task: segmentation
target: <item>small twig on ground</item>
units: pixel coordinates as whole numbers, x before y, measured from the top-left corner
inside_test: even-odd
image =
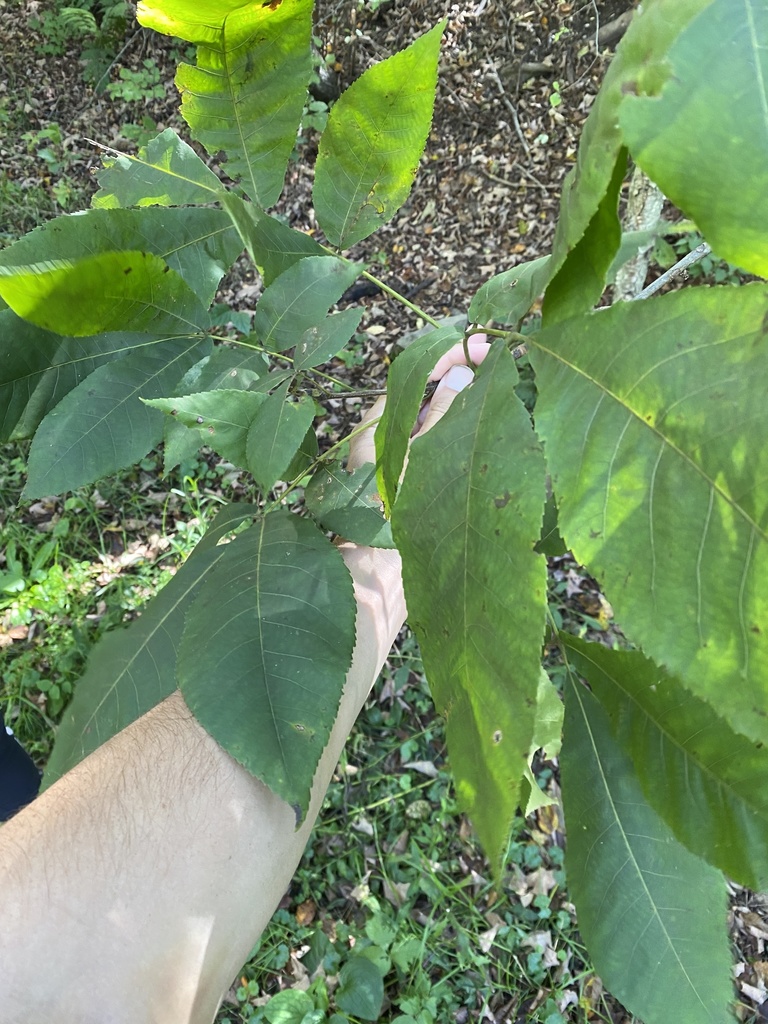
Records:
[[[488,74],[497,87],[502,102],[511,113],[516,133],[527,156],[530,157],[530,149],[522,131],[517,112],[515,106],[509,98],[505,88],[500,78],[495,64],[490,63],[488,69]]]
[[[560,192],[560,185],[548,185],[539,181],[534,175],[524,169],[520,169],[521,176],[531,181],[523,182],[514,182],[494,174],[481,166],[482,173],[491,180],[495,181],[501,184],[514,189],[524,187],[536,187],[542,190],[547,191]]]
[[[711,247],[704,241],[680,260],[657,279],[635,296],[635,300],[646,299],[657,292],[671,280],[683,273],[691,266],[700,260],[711,252]]]

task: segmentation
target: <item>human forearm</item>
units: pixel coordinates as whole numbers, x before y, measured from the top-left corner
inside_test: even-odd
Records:
[[[316,774],[308,817],[297,832],[293,811],[228,756],[198,725],[177,693],[102,747],[0,830],[0,890],[3,894],[3,926],[0,932],[0,998],[4,1024],[35,1024],[55,1018],[61,1024],[210,1022],[221,996],[279,902],[301,856],[345,739],[405,617],[397,553],[341,546],[354,580],[358,603],[357,644],[335,727]]]

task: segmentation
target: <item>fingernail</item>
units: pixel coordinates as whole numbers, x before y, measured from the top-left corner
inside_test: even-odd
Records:
[[[449,370],[439,382],[437,390],[441,390],[444,388],[450,388],[456,392],[460,392],[474,380],[474,373],[467,365],[455,365]]]

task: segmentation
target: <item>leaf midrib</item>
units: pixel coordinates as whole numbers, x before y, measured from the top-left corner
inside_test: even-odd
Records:
[[[571,675],[570,682],[579,705],[592,749],[609,805],[628,855],[639,879],[649,904],[667,941],[667,944],[690,988],[706,1013],[707,1018],[711,1019],[706,1006],[680,958],[676,948],[659,913],[657,906],[649,890],[643,873],[637,861],[632,848],[629,842],[609,786],[588,717],[584,708],[582,698],[578,690],[579,685]]]
[[[568,360],[561,354],[547,347],[534,337],[528,342],[561,364],[595,387],[633,417],[647,430],[690,466],[709,486],[714,492],[738,514],[763,541],[768,542],[768,533],[714,480],[684,451],[654,425],[648,423],[638,411],[624,401],[606,385],[597,380],[580,367]]]

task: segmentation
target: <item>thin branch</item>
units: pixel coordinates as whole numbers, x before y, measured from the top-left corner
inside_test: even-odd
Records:
[[[440,327],[439,322],[424,310],[378,278],[364,270],[360,276],[375,284],[384,292],[411,310],[428,323],[435,327]]]
[[[686,270],[711,252],[711,248],[707,243],[703,242],[674,265],[637,295],[634,300],[645,299],[655,294],[671,280],[685,272]]]
[[[487,73],[497,87],[501,100],[504,105],[512,115],[514,127],[519,140],[527,157],[530,157],[530,149],[523,133],[520,123],[516,108],[510,99],[502,82],[495,64],[491,62],[488,67]]]

